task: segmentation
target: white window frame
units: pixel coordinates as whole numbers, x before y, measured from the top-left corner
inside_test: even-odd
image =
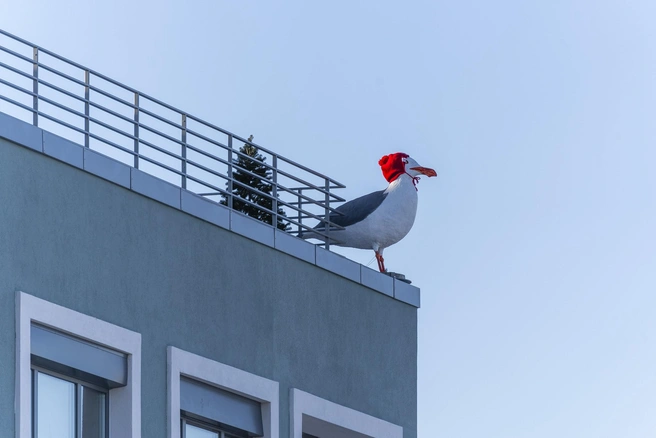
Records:
[[[109,391],[109,438],[137,438],[141,436],[141,334],[75,311],[22,292],[17,292],[16,299],[16,371],[15,410],[16,438],[31,438],[32,434],[31,345],[31,323],[35,322],[100,345],[127,354],[128,372],[128,386],[113,389]]]
[[[290,434],[291,438],[302,438],[303,428],[303,415],[310,416],[355,432],[377,438],[403,438],[403,428],[399,426],[350,408],[334,403],[298,389],[292,388],[290,392]]]
[[[185,376],[228,391],[233,392],[261,403],[264,438],[279,438],[279,383],[207,358],[183,350],[169,345],[167,349],[168,371],[168,388],[167,392],[168,414],[168,438],[180,438],[180,426],[181,422],[180,409],[180,377]]]

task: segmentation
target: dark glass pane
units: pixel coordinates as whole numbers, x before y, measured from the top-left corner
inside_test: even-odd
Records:
[[[37,438],[75,438],[75,384],[71,382],[38,372],[36,384],[36,416]]]
[[[106,424],[106,394],[84,386],[82,389],[81,409],[82,423],[82,438],[105,438]]]

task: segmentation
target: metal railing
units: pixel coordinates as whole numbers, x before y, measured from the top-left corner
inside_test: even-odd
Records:
[[[232,208],[234,198],[271,216],[271,226],[276,227],[279,220],[290,225],[292,235],[311,229],[306,219],[315,219],[331,230],[343,228],[328,220],[334,204],[345,200],[332,192],[345,186],[332,179],[225,130],[90,69],[4,31],[0,29],[0,111],[21,119],[165,180],[185,189]],[[255,174],[240,166],[237,160],[251,158],[238,150],[245,144],[256,146],[266,161],[257,164],[266,167],[266,176]],[[258,179],[271,186],[271,193],[266,193],[235,179],[235,172]],[[232,194],[233,189],[243,187],[258,197],[270,200],[271,209]],[[287,209],[287,215],[278,215],[281,207]]]

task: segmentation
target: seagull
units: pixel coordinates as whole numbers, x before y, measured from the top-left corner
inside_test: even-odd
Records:
[[[390,183],[385,190],[376,191],[352,200],[338,207],[329,217],[329,221],[345,229],[325,231],[325,223],[320,223],[312,229],[327,235],[331,244],[339,246],[374,250],[380,272],[386,273],[383,255],[384,249],[398,242],[406,236],[412,227],[415,219],[418,199],[417,186],[419,175],[436,176],[435,170],[420,165],[407,154],[401,152],[383,156],[378,163],[386,180]],[[313,238],[326,241],[326,237],[313,232],[302,234],[304,239]]]

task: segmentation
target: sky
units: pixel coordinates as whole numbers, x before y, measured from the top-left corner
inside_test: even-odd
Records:
[[[388,269],[403,273],[421,289],[418,336],[418,437],[514,437],[639,438],[656,436],[656,173],[656,1],[414,1],[410,2],[370,1],[158,1],[0,0],[0,27],[244,137],[253,134],[257,143],[346,184],[340,194],[347,200],[387,186],[376,161],[386,153],[405,152],[440,175],[419,182],[419,207],[413,231],[402,241],[384,252]],[[344,250],[340,252],[365,265],[373,259],[370,251]]]

